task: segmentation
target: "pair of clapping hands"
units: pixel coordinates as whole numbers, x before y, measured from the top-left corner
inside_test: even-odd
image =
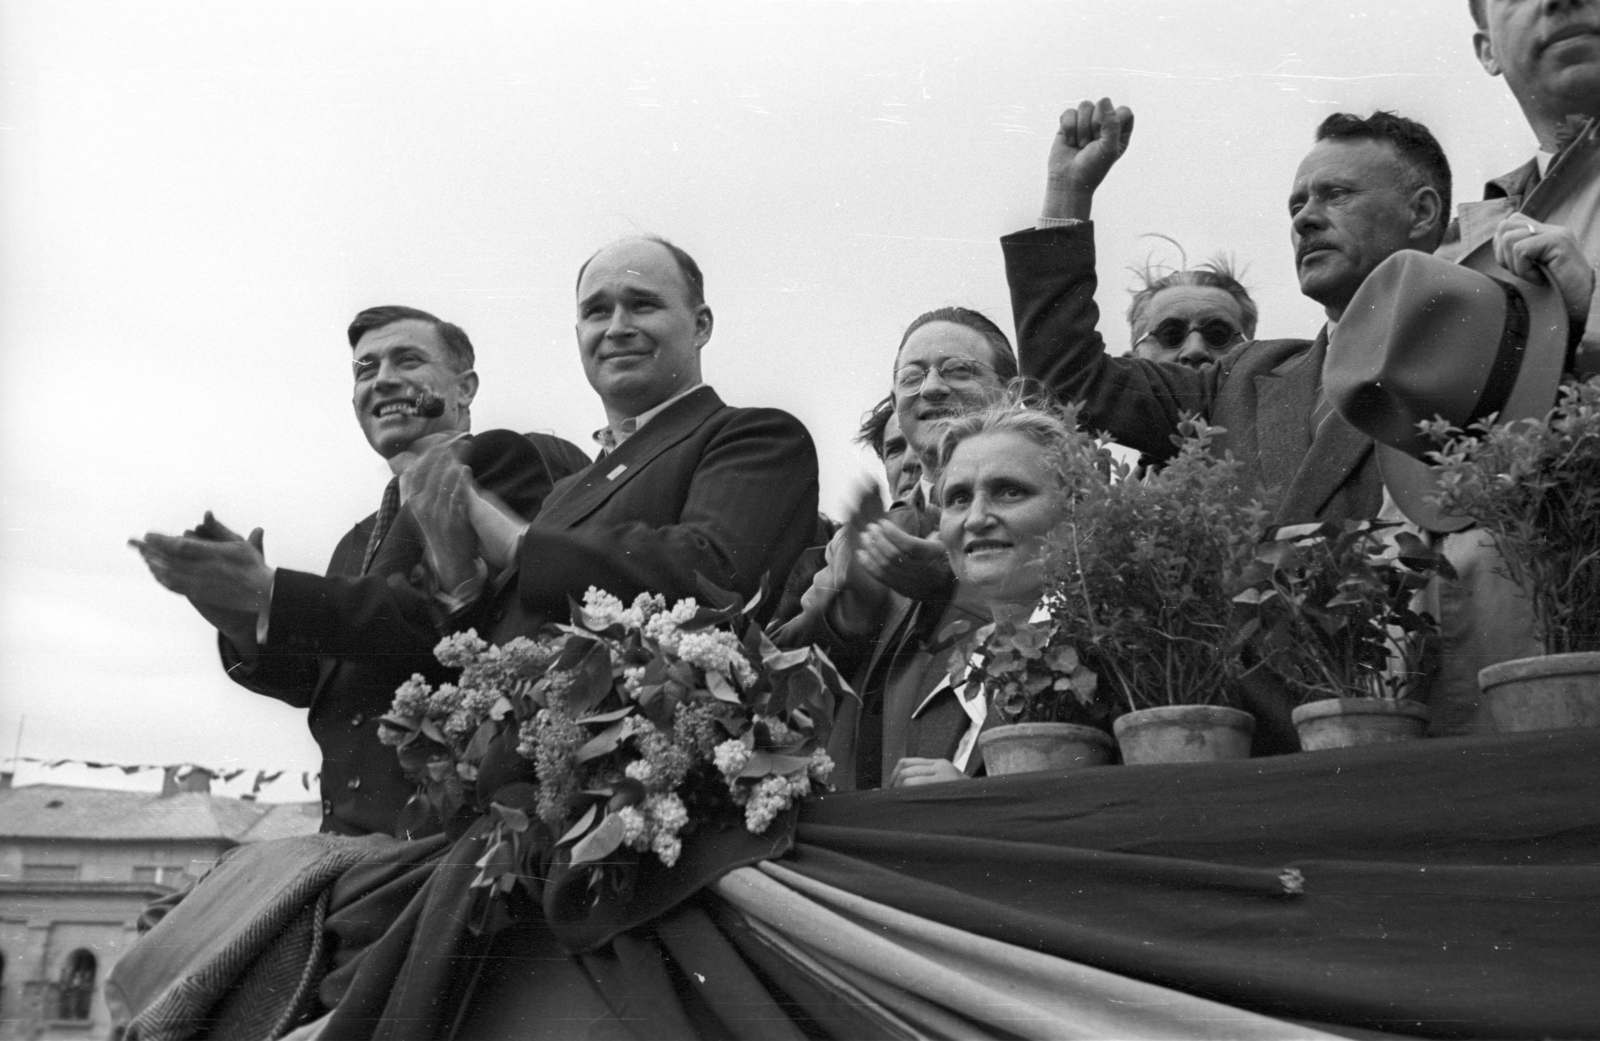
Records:
[[[493,568],[502,569],[512,562],[528,523],[507,507],[497,496],[480,488],[464,461],[469,444],[464,434],[450,433],[426,436],[409,449],[400,474],[402,496],[423,534],[428,562],[442,590],[456,589],[476,576],[475,558],[480,558]]]
[[[154,577],[162,586],[187,598],[197,611],[244,653],[255,649],[258,620],[270,605],[274,573],[264,560],[264,536],[261,528],[254,529],[247,538],[239,536],[207,511],[200,524],[175,537],[149,531],[143,538],[130,538],[128,544],[138,551]]]

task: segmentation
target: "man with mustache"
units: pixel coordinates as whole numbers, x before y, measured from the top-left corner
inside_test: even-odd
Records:
[[[308,724],[321,750],[322,831],[350,835],[404,831],[415,837],[442,823],[400,814],[415,791],[392,749],[379,743],[376,720],[390,707],[396,688],[417,671],[440,683],[449,676],[434,659],[436,603],[454,604],[450,589],[428,590],[412,580],[423,575],[421,535],[399,478],[429,445],[457,455],[509,511],[533,516],[556,480],[589,464],[578,448],[554,436],[497,430],[470,437],[470,406],[479,386],[472,345],[463,330],[415,307],[385,306],[361,311],[350,325],[356,417],[369,443],[394,472],[379,510],[354,526],[339,542],[324,577],[265,564],[261,528],[242,539],[208,514],[202,524],[179,538],[152,533],[134,542],[160,584],[188,597],[199,613],[218,629],[221,657],[230,678],[251,690],[308,710]]]
[[[1129,143],[1134,115],[1103,98],[1098,104],[1086,101],[1064,113],[1049,158],[1046,199],[1038,227],[1002,238],[1024,374],[1042,380],[1061,400],[1082,402],[1081,420],[1158,463],[1173,453],[1172,436],[1185,413],[1226,429],[1217,444],[1243,462],[1246,487],[1278,490],[1277,523],[1372,517],[1382,505],[1382,486],[1370,440],[1333,411],[1320,386],[1328,339],[1363,279],[1384,259],[1400,249],[1435,250],[1446,230],[1451,181],[1446,158],[1425,126],[1382,111],[1364,119],[1338,113],[1317,127],[1315,143],[1295,174],[1287,205],[1301,291],[1324,307],[1328,322],[1314,340],[1250,340],[1200,368],[1136,357],[1109,357],[1096,326],[1093,226],[1089,219],[1093,193]]]

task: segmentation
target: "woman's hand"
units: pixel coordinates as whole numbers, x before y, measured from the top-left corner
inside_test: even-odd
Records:
[[[952,573],[943,544],[936,538],[919,538],[904,531],[887,519],[869,524],[860,536],[856,557],[857,564],[877,581],[912,600],[931,600],[948,595],[952,581]]]
[[[1595,271],[1570,228],[1541,223],[1516,213],[1500,223],[1494,237],[1495,260],[1517,277],[1536,284],[1554,284],[1560,292],[1570,319],[1581,327],[1587,322],[1596,280]]]
[[[890,777],[887,787],[892,788],[918,786],[967,779],[967,775],[953,764],[952,760],[914,757],[904,757],[899,760]]]

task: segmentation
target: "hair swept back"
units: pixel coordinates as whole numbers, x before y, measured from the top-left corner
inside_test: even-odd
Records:
[[[1425,186],[1432,187],[1439,194],[1441,203],[1437,241],[1442,239],[1452,214],[1452,177],[1449,162],[1441,146],[1425,125],[1392,112],[1379,110],[1364,118],[1348,113],[1336,113],[1328,117],[1316,128],[1315,141],[1371,140],[1389,144],[1411,176],[1409,187],[1412,191]]]
[[[989,345],[992,357],[991,367],[1001,383],[1007,383],[1017,377],[1019,369],[1015,352],[1008,337],[993,321],[979,311],[959,306],[947,306],[925,312],[916,318],[907,326],[895,355],[895,365],[898,369],[899,354],[912,334],[925,325],[937,322],[946,322],[968,328],[982,337]]]
[[[472,344],[464,330],[425,311],[404,305],[382,305],[365,309],[357,314],[347,329],[347,338],[352,349],[356,346],[362,337],[370,332],[404,320],[416,320],[429,323],[438,334],[452,368],[459,373],[471,370],[475,364],[475,352]]]
[[[855,443],[871,447],[880,460],[884,458],[887,426],[896,411],[893,393],[876,403],[868,412],[863,414],[858,433],[854,439]]]
[[[1038,445],[1063,487],[1076,487],[1092,473],[1100,479],[1107,479],[1108,459],[1105,452],[1093,438],[1078,428],[1078,407],[1057,405],[1039,391],[1035,382],[1024,379],[1012,380],[999,401],[963,413],[948,422],[937,446],[935,472],[940,475],[935,486],[935,501],[942,500],[943,475],[956,449],[970,438],[993,433],[1014,433]]]

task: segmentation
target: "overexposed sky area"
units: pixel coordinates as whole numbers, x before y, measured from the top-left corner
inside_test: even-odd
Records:
[[[475,341],[482,384],[474,426],[551,430],[583,446],[604,417],[581,372],[572,333],[574,272],[593,249],[631,231],[664,233],[698,256],[717,321],[704,369],[727,402],[790,409],[818,440],[825,510],[872,461],[850,443],[860,416],[884,392],[899,331],[919,312],[949,303],[975,306],[1011,328],[998,239],[1036,216],[1049,140],[1063,105],[1106,94],[1136,110],[1133,145],[1095,202],[1106,331],[1121,349],[1130,265],[1176,258],[1154,231],[1177,238],[1194,262],[1226,249],[1246,267],[1266,336],[1314,336],[1321,313],[1297,293],[1288,241],[1286,193],[1316,124],[1331,112],[1395,109],[1429,124],[1453,160],[1459,199],[1531,154],[1533,141],[1507,91],[1472,58],[1467,0],[1061,0],[1055,3],[422,3],[3,0],[0,16],[0,755],[9,756],[24,714],[23,756],[307,770],[319,762],[300,713],[232,685],[217,666],[210,631],[184,601],[158,587],[123,540],[147,530],[181,531],[209,508],[238,531],[263,526],[271,564],[321,572],[340,534],[376,506],[388,474],[351,417],[345,325],[358,309],[383,302],[419,305],[463,326]],[[121,783],[121,773],[24,768],[18,779]],[[297,781],[268,797],[307,798]]]

